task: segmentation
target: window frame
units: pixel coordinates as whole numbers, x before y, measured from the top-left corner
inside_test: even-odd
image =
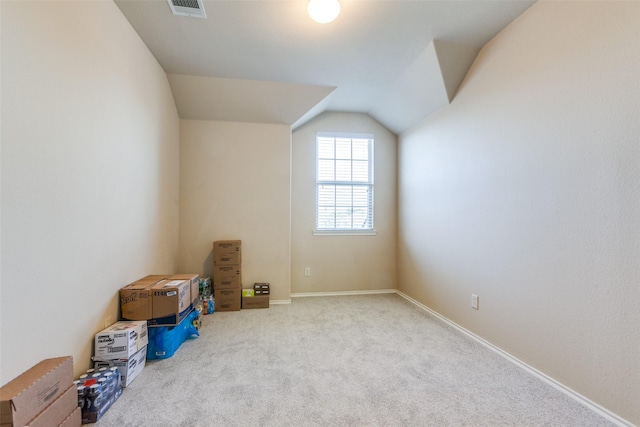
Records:
[[[370,133],[336,132],[330,132],[318,131],[315,136],[315,213],[313,234],[318,236],[339,235],[376,235],[374,216],[375,204],[375,193],[374,164],[375,142],[374,134]],[[367,209],[370,220],[371,228],[336,228],[334,223],[334,228],[318,228],[319,213],[320,205],[320,186],[321,184],[343,186],[361,185],[368,186],[370,190]],[[348,181],[335,179],[332,181],[319,179],[320,164],[319,141],[322,138],[331,138],[335,140],[341,138],[353,140],[356,139],[365,139],[369,140],[367,162],[369,180],[365,182],[361,181]],[[340,160],[334,150],[332,161]],[[349,160],[353,163],[353,145],[352,152]],[[350,207],[353,209],[353,199]]]

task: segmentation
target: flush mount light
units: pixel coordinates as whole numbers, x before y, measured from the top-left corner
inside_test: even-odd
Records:
[[[338,0],[309,0],[308,7],[308,12],[312,19],[319,23],[328,23],[332,21],[339,15],[340,11],[340,4]]]

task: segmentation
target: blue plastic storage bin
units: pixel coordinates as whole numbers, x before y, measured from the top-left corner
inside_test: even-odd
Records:
[[[180,347],[185,340],[194,336],[199,336],[199,332],[192,323],[198,316],[198,310],[193,310],[190,314],[183,319],[178,325],[167,327],[152,327],[148,328],[148,337],[147,360],[164,359],[172,357],[177,349]]]

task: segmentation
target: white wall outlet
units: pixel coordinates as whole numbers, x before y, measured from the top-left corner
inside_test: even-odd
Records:
[[[305,267],[304,271],[304,275],[305,277],[309,277],[311,274],[311,268],[309,267]]]
[[[471,307],[474,309],[478,310],[479,308],[479,299],[478,295],[474,294],[472,294],[471,303]]]

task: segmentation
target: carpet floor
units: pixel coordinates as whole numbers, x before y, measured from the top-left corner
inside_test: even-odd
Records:
[[[245,310],[238,312],[220,312],[204,317],[199,338],[187,340],[172,358],[150,362],[96,425],[100,427],[144,426],[476,426],[611,426],[610,422],[577,402],[395,294],[297,298],[289,305],[273,305],[268,309]]]

